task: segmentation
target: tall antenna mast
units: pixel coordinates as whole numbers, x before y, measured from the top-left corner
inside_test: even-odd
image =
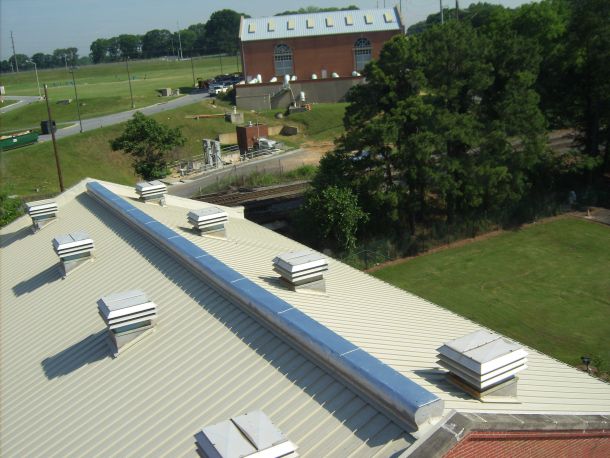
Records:
[[[11,33],[11,38],[13,53],[13,57],[15,64],[16,72],[19,73],[19,69],[16,57],[15,45],[14,42],[13,33],[11,30],[10,35]]]
[[[457,0],[455,1],[456,7],[456,19],[459,20],[459,0]]]
[[[444,24],[444,16],[443,5],[442,0],[439,0],[440,4],[441,23],[442,24]]]

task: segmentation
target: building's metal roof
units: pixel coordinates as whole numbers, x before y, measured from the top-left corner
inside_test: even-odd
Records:
[[[402,21],[397,8],[386,8],[384,9],[377,9],[355,10],[291,15],[256,18],[242,18],[239,35],[242,42],[277,39],[357,33],[388,31],[398,31],[403,29]]]
[[[82,184],[56,199],[62,211],[57,221],[32,235],[29,217],[23,217],[1,230],[0,294],[0,456],[83,456],[196,455],[195,436],[202,428],[253,410],[262,410],[298,447],[302,456],[387,456],[406,449],[415,438],[335,378],[208,286],[154,243],[141,236],[85,192]],[[98,314],[96,302],[104,295],[139,288],[157,305],[159,321],[154,332],[113,360],[105,341],[105,325]],[[57,268],[58,260],[50,244],[55,235],[81,229],[86,231],[96,243],[96,258],[62,279]],[[184,207],[174,212],[183,216],[180,231],[189,233]],[[134,189],[115,187],[135,199]],[[239,213],[229,209],[230,221],[240,220]],[[147,212],[155,205],[135,203]],[[201,203],[190,201],[191,208],[201,208]]]
[[[272,260],[278,253],[307,249],[303,245],[246,220],[231,220],[227,227],[228,241],[210,239],[202,240],[187,234],[188,239],[197,241],[210,253],[244,275],[383,361],[444,400],[446,409],[456,409],[462,411],[495,411],[589,413],[610,413],[610,384],[603,382],[534,349],[524,346],[528,353],[528,368],[519,374],[518,403],[484,403],[472,398],[445,380],[446,371],[437,364],[437,349],[446,342],[479,330],[482,326],[417,296],[395,287],[335,260],[329,259],[329,270],[325,273],[326,293],[293,292],[284,286],[273,269]],[[184,210],[174,206],[167,209],[151,207],[149,213],[170,227],[179,228]],[[178,198],[170,196],[171,202],[180,204]]]
[[[83,183],[56,199],[61,209],[57,222],[32,235],[27,216],[2,229],[0,267],[0,450],[2,456],[119,455],[182,455],[195,453],[195,434],[204,427],[253,410],[262,409],[298,448],[303,456],[387,456],[406,448],[416,440],[401,427],[215,291],[161,249],[120,220],[85,192]],[[610,386],[530,348],[528,369],[520,373],[518,403],[480,403],[448,383],[436,360],[438,346],[474,331],[481,326],[329,258],[325,293],[288,290],[272,270],[272,259],[280,253],[305,249],[302,245],[244,219],[236,209],[228,209],[227,240],[200,236],[191,231],[186,221],[187,211],[203,207],[201,203],[168,195],[166,207],[139,203],[133,188],[107,184],[108,188],[246,277],[302,311],[443,399],[447,408],[468,411],[555,413],[610,413]],[[96,301],[105,294],[139,288],[158,306],[159,323],[154,333],[113,360],[104,343],[104,325],[96,310]],[[61,280],[50,241],[55,235],[84,229],[96,243],[96,259]]]

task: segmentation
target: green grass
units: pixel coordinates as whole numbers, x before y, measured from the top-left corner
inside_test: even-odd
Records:
[[[286,118],[287,122],[301,124],[305,129],[307,139],[318,141],[333,140],[343,133],[343,118],[347,104],[345,103],[321,103],[312,105],[312,110],[308,112],[294,113]]]
[[[109,145],[109,140],[119,136],[123,129],[124,125],[116,125],[75,135],[58,140],[58,146],[64,178],[65,186],[71,186],[87,176],[128,185],[135,183],[137,179],[132,170],[130,159],[120,152],[113,152]],[[26,147],[2,152],[0,158],[0,188],[5,189],[10,193],[27,197],[37,194],[53,194],[59,192],[52,144],[50,141]],[[225,122],[223,118],[187,119],[187,115],[211,113],[223,113],[228,107],[212,107],[208,99],[198,103],[157,114],[152,117],[162,123],[171,127],[179,127],[186,139],[186,144],[175,151],[170,157],[170,161],[201,154],[201,138],[215,138],[218,133],[235,132],[235,125]],[[288,119],[277,120],[271,116],[245,112],[245,122],[258,120],[271,125],[285,123],[295,124]],[[308,131],[296,138],[292,137],[272,137],[281,141],[290,138],[297,143],[307,137]],[[319,112],[330,109],[323,105]]]
[[[75,71],[75,75],[82,118],[95,117],[131,109],[131,101],[125,63],[113,63],[84,66]],[[181,89],[183,93],[193,88],[193,74],[190,61],[167,61],[156,59],[130,62],[130,70],[135,108],[146,106],[166,100],[159,97],[158,90],[168,87]],[[63,68],[39,71],[40,84],[47,84],[53,117],[59,123],[77,120],[75,96],[71,74]],[[46,106],[43,101],[0,115],[1,131],[7,131],[38,127],[42,119],[47,119]],[[23,71],[18,74],[1,74],[8,95],[38,95],[35,73],[31,71]],[[195,77],[209,78],[221,73],[219,56],[193,59]],[[222,71],[226,73],[238,71],[235,57],[223,57]],[[56,102],[67,99],[73,99],[72,104],[62,105]]]
[[[580,364],[580,356],[587,354],[600,356],[604,363],[604,370],[610,370],[610,228],[595,223],[569,218],[535,225],[513,232],[463,246],[415,258],[400,264],[384,268],[373,273],[377,277],[429,300],[572,365]]]

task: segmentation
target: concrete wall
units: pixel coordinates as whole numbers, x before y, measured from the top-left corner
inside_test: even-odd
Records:
[[[372,49],[372,58],[377,59],[384,43],[393,36],[400,33],[400,31],[383,31],[379,32],[356,33],[341,35],[292,38],[246,42],[242,42],[241,47],[244,76],[254,78],[259,73],[264,81],[268,81],[274,76],[283,76],[275,74],[274,59],[274,49],[277,44],[287,44],[293,52],[293,73],[300,79],[310,79],[314,73],[321,77],[324,69],[329,77],[334,71],[341,76],[349,76],[356,68],[353,48],[357,38],[366,38],[371,41]]]
[[[282,90],[283,83],[248,84],[236,86],[236,101],[238,109],[251,110],[262,110],[276,108],[286,108],[292,103],[292,93]],[[305,92],[306,103],[331,103],[343,101],[349,89],[354,86],[360,84],[365,80],[361,77],[347,77],[345,78],[334,78],[300,81],[298,80],[290,83],[294,96],[297,100],[301,91]]]

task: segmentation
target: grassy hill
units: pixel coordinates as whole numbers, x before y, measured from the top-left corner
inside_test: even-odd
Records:
[[[238,63],[233,56],[226,56],[221,58],[215,57],[194,58],[192,67],[190,60],[181,61],[163,60],[159,59],[134,61],[129,64],[135,108],[160,102],[158,90],[169,87],[175,89],[180,87],[183,93],[193,88],[193,77],[210,78],[222,72],[227,73],[238,71]],[[82,119],[114,113],[131,109],[130,92],[125,62],[84,66],[74,70]],[[59,123],[77,120],[77,116],[72,76],[64,67],[39,71],[40,85],[47,84],[54,118]],[[40,126],[40,121],[47,118],[45,103],[40,102],[0,115],[2,133]],[[18,73],[2,74],[2,79],[7,95],[38,95],[35,72],[31,70]],[[63,105],[56,102],[73,98],[72,104]]]
[[[411,292],[572,365],[580,364],[580,357],[586,354],[599,356],[603,361],[606,372],[610,366],[610,227],[574,218],[567,218],[533,225],[489,239],[411,259],[405,262],[378,270],[372,275]]]

